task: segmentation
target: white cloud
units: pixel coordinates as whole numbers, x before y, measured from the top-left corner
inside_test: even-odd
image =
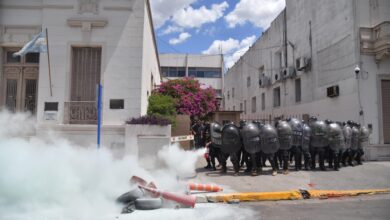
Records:
[[[182,32],[183,30],[183,28],[177,26],[169,25],[168,27],[164,29],[161,33],[161,35],[166,35],[168,34]]]
[[[235,9],[225,16],[225,20],[228,24],[229,27],[233,28],[237,25],[242,25],[247,22],[251,22],[256,26],[264,29],[268,28],[270,24],[276,17],[285,7],[285,0],[240,0],[240,2],[236,4]]]
[[[213,37],[215,34],[217,30],[216,26],[213,26],[209,28],[202,31],[201,33],[204,35]]]
[[[180,44],[178,43],[183,43],[185,41],[190,37],[191,37],[191,34],[190,34],[186,32],[182,33],[181,33],[178,38],[173,38],[169,40],[169,43],[173,45]]]
[[[164,25],[167,20],[171,19],[172,15],[177,11],[181,9],[185,8],[189,6],[193,3],[197,1],[195,0],[152,0],[150,1],[153,19],[154,24],[157,29]]]
[[[240,41],[235,39],[230,38],[227,40],[215,40],[210,46],[207,50],[202,51],[203,54],[219,54],[220,52],[220,48],[222,49],[222,53],[225,54],[224,58],[226,67],[228,68],[232,67],[237,60],[244,54],[255,41],[257,36],[253,35],[252,35]]]
[[[239,46],[239,41],[235,39],[230,38],[227,40],[214,40],[213,42],[207,50],[202,51],[203,54],[218,54],[220,53],[220,49],[223,49],[222,53],[228,53],[233,50],[238,48]]]
[[[204,24],[208,23],[212,23],[214,22],[224,15],[224,11],[229,7],[228,3],[225,1],[219,4],[213,4],[210,9],[208,9],[204,6],[199,7],[201,8],[195,9],[190,6],[176,11],[172,18],[172,22],[173,22],[179,26],[185,28],[199,28]]]

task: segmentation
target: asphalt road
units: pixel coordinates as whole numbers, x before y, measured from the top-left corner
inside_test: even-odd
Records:
[[[276,176],[270,175],[269,167],[265,168],[265,172],[261,175],[253,177],[241,171],[239,176],[233,176],[231,165],[227,174],[221,174],[219,170],[215,171],[207,170],[203,168],[206,164],[203,160],[199,160],[197,166],[197,176],[190,181],[201,183],[215,183],[225,188],[221,193],[236,192],[253,192],[280,191],[302,189],[337,190],[372,189],[379,189],[390,188],[390,162],[367,162],[360,166],[350,167],[344,167],[339,171],[321,171],[317,170],[313,171],[291,171],[287,176],[280,173]],[[365,219],[390,219],[390,194],[384,194],[380,195],[372,195],[352,197],[334,198],[324,200],[316,199],[288,201],[276,201],[244,202],[229,205],[242,208],[244,210],[252,209],[255,213],[252,219],[261,219],[282,220],[297,219],[301,220],[342,219],[352,220]]]
[[[203,168],[206,164],[203,160],[199,160],[197,166],[197,176],[191,181],[202,183],[213,183],[218,184],[224,187],[224,192],[253,192],[276,191],[281,191],[303,189],[336,190],[372,189],[390,188],[390,162],[367,162],[362,165],[353,167],[344,167],[337,171],[330,170],[326,171],[291,171],[287,176],[280,173],[276,176],[272,176],[270,170],[269,166],[265,168],[263,174],[254,177],[241,171],[239,176],[233,176],[231,164],[227,174],[221,174],[220,170],[214,171],[206,170]]]
[[[356,220],[365,219],[377,220],[381,219],[386,220],[390,219],[390,195],[376,195],[372,196],[364,196],[349,198],[344,198],[321,200],[311,200],[289,201],[265,202],[259,202],[241,203],[237,206],[244,208],[249,208],[255,211],[254,219],[281,220],[293,219],[300,220],[328,220],[332,219],[343,220]]]

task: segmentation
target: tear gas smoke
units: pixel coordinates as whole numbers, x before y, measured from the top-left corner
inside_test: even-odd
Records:
[[[164,147],[158,154],[159,164],[166,164],[153,171],[148,171],[138,165],[134,157],[127,156],[120,160],[113,158],[111,152],[103,147],[97,151],[95,146],[87,147],[75,146],[63,138],[50,136],[40,138],[33,136],[35,121],[25,114],[12,114],[5,112],[0,112],[0,220],[31,220],[54,219],[60,220],[77,219],[157,219],[220,219],[235,216],[234,219],[244,218],[252,215],[252,211],[238,212],[238,207],[210,205],[212,206],[202,205],[193,209],[162,209],[150,211],[136,211],[132,214],[120,215],[122,205],[115,203],[116,198],[123,193],[129,191],[129,178],[133,175],[137,175],[154,182],[161,188],[183,192],[184,186],[183,182],[177,180],[177,176],[194,173],[195,163],[202,152],[188,152],[181,150],[176,146]]]

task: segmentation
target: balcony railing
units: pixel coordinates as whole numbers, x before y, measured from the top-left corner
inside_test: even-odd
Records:
[[[69,102],[65,102],[64,121],[65,124],[97,124],[97,109],[96,102],[94,101],[73,101]]]

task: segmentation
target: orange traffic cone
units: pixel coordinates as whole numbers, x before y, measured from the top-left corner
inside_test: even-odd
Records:
[[[188,183],[188,186],[190,190],[204,191],[209,192],[214,192],[223,191],[223,188],[217,185],[207,184],[200,184],[192,183]]]
[[[194,208],[196,200],[196,198],[195,196],[187,195],[182,195],[169,192],[163,191],[148,187],[140,185],[139,186],[139,187],[144,189],[147,191],[152,193],[152,194],[161,196],[165,199],[174,201],[185,205]]]

